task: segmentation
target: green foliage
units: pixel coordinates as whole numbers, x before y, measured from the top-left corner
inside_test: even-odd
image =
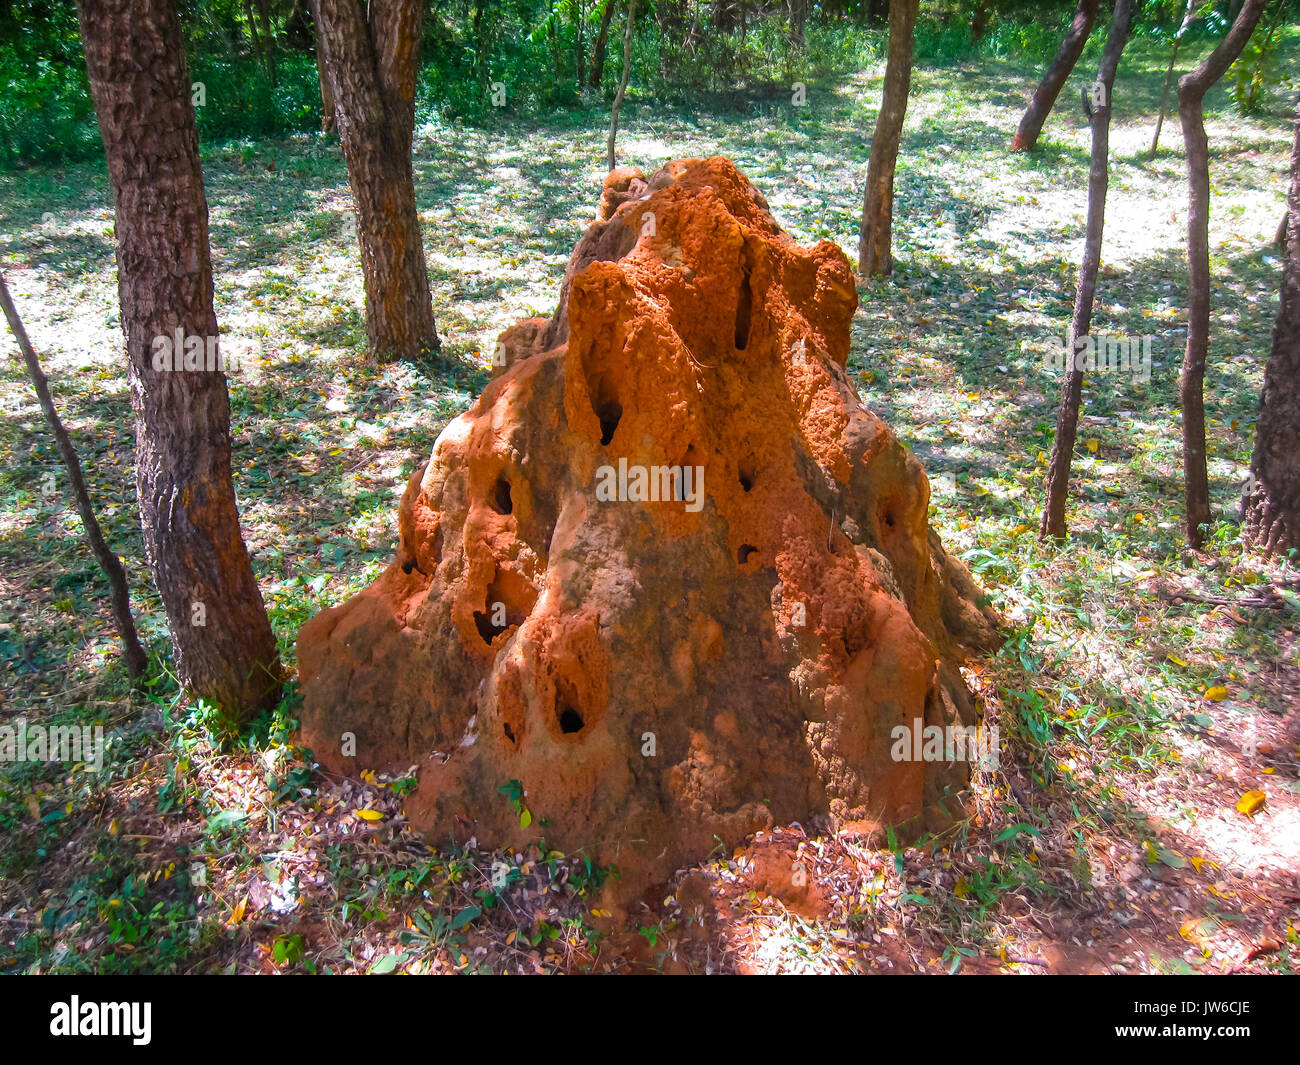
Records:
[[[1295,85],[1295,80],[1286,69],[1280,57],[1278,46],[1282,42],[1286,29],[1281,23],[1288,7],[1287,0],[1274,0],[1271,9],[1266,9],[1253,35],[1228,73],[1227,78],[1230,95],[1240,114],[1244,116],[1263,114],[1267,109],[1271,96],[1284,88],[1291,91]]]

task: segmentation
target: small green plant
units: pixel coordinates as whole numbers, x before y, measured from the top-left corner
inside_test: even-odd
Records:
[[[531,813],[524,804],[523,797],[523,787],[520,781],[513,779],[497,788],[498,792],[507,796],[519,818],[520,827],[526,829],[532,824],[533,818]]]

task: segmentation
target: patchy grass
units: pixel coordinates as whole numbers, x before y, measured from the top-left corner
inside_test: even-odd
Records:
[[[1291,133],[1282,106],[1249,121],[1229,114],[1224,93],[1211,93],[1213,332],[1206,390],[1215,527],[1203,553],[1182,546],[1177,371],[1185,338],[1185,186],[1178,124],[1166,122],[1160,153],[1147,155],[1162,76],[1161,55],[1137,41],[1117,84],[1110,200],[1093,333],[1153,338],[1150,381],[1099,371],[1087,381],[1065,548],[1043,546],[1035,535],[1059,387],[1042,358],[1068,324],[1084,224],[1088,130],[1069,104],[1090,75],[1076,75],[1035,156],[1005,153],[1033,78],[1013,64],[989,61],[917,69],[898,178],[895,277],[862,285],[850,365],[864,397],[920,456],[932,480],[935,526],[993,594],[1012,631],[1002,655],[967,672],[1004,741],[1000,768],[980,773],[956,828],[907,848],[876,849],[791,826],[677,876],[662,905],[616,919],[597,902],[603,876],[580,856],[429,850],[401,819],[402,780],[335,781],[312,775],[290,743],[294,697],[240,736],[213,736],[210,714],[176,703],[160,606],[143,567],[113,257],[111,196],[100,164],[0,176],[0,257],[81,454],[107,536],[127,561],[143,635],[155,655],[151,693],[132,699],[115,658],[103,582],[84,544],[55,453],[15,357],[0,368],[0,721],[101,723],[111,740],[104,770],[26,763],[0,769],[0,971],[549,971],[591,968],[714,971],[1296,971],[1300,940],[1299,652],[1295,565],[1245,554],[1234,519],[1277,302],[1281,258],[1270,242],[1282,210]],[[236,479],[249,547],[288,663],[299,624],[372,580],[392,556],[396,498],[442,429],[482,389],[496,333],[522,316],[552,312],[568,253],[591,214],[603,173],[603,111],[581,110],[543,120],[508,114],[482,129],[430,123],[417,130],[414,165],[444,356],[426,364],[369,365],[347,177],[337,145],[307,137],[208,145],[204,155],[223,350],[242,366],[230,379]],[[649,169],[674,156],[726,153],[760,186],[780,222],[801,242],[834,239],[851,255],[881,69],[838,83],[810,82],[806,109],[774,96],[714,114],[667,108],[633,97],[624,110],[622,159]],[[1258,788],[1268,798],[1252,819],[1234,809],[1240,794]]]

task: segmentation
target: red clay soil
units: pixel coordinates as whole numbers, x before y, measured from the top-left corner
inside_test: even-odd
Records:
[[[574,250],[555,317],[516,324],[501,336],[505,365],[472,408],[446,428],[400,502],[398,557],[377,581],[353,599],[310,620],[299,636],[303,743],[335,772],[418,766],[419,784],[406,811],[426,834],[515,847],[543,835],[550,846],[619,866],[623,894],[633,893],[754,832],[793,822],[869,832],[886,823],[918,831],[957,816],[968,763],[892,759],[892,728],[975,723],[975,706],[957,667],[997,642],[997,623],[965,568],[947,555],[928,524],[929,486],[919,462],[859,400],[844,371],[857,295],[850,263],[832,242],[801,249],[775,223],[762,196],[726,158],[676,160],[649,178],[627,167],[609,174],[595,221]],[[527,828],[501,786],[520,781]]]

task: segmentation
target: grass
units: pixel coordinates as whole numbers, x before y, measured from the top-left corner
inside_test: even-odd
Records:
[[[1154,339],[1150,382],[1099,372],[1087,381],[1065,548],[1035,538],[1059,384],[1041,364],[1068,324],[1084,222],[1088,129],[1067,102],[1049,119],[1040,153],[1011,157],[1005,152],[1035,72],[994,58],[917,67],[898,173],[894,277],[862,285],[849,368],[863,396],[920,456],[932,481],[934,523],[948,548],[966,558],[1011,625],[1005,650],[967,673],[1004,742],[1000,769],[980,775],[958,826],[909,848],[876,851],[789,830],[679,874],[661,908],[619,920],[599,909],[598,881],[579,856],[430,851],[403,823],[400,780],[337,781],[310,775],[290,741],[295,696],[242,735],[219,735],[205,710],[176,703],[160,604],[147,579],[132,489],[132,445],[114,273],[111,199],[102,162],[0,175],[0,260],[78,446],[107,536],[129,565],[136,614],[155,661],[149,697],[132,701],[115,654],[102,580],[84,544],[51,443],[16,358],[0,366],[0,719],[103,724],[112,741],[103,773],[28,763],[0,767],[0,971],[551,971],[585,967],[763,971],[1295,969],[1297,796],[1294,709],[1300,696],[1296,601],[1271,593],[1295,583],[1295,565],[1244,553],[1232,514],[1253,441],[1254,417],[1277,304],[1281,258],[1270,242],[1282,209],[1291,134],[1283,104],[1248,120],[1231,114],[1224,91],[1209,96],[1214,333],[1206,389],[1214,527],[1202,554],[1182,546],[1177,369],[1185,336],[1185,178],[1176,121],[1148,156],[1164,50],[1136,41],[1117,82],[1110,197],[1093,332]],[[361,282],[345,170],[337,145],[310,135],[204,144],[222,350],[242,367],[230,380],[236,487],[251,555],[288,664],[300,623],[369,583],[391,559],[397,496],[444,426],[483,388],[496,334],[519,318],[553,311],[568,253],[592,213],[603,173],[604,110],[590,105],[557,114],[506,113],[477,128],[428,120],[416,131],[415,174],[443,354],[437,361],[376,367],[366,360]],[[809,83],[807,108],[771,95],[718,111],[633,95],[625,106],[619,157],[649,170],[672,156],[729,154],[767,196],[778,221],[802,243],[833,239],[853,257],[860,190],[881,83],[881,68]],[[754,879],[767,852],[808,863],[810,889]],[[1234,811],[1239,793],[1257,787],[1269,797],[1252,820]],[[1081,70],[1061,98],[1071,102],[1091,76]]]

